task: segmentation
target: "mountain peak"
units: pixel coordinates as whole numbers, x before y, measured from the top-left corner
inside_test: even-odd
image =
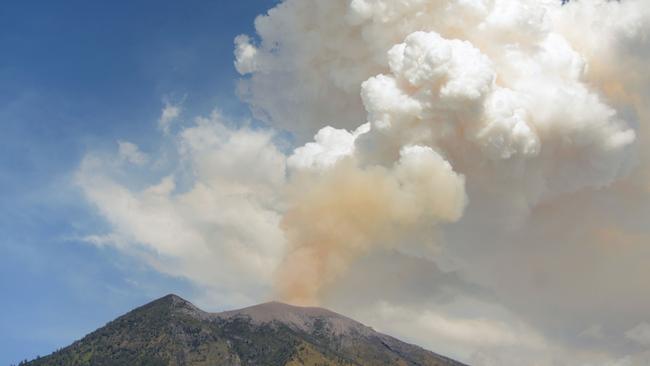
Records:
[[[169,294],[155,301],[160,301],[168,304],[173,307],[189,307],[196,308],[192,303],[179,296],[175,294]]]
[[[158,303],[163,303],[171,305],[181,303],[188,303],[190,302],[177,295],[172,293],[171,293],[164,296],[154,300],[149,303],[149,304]]]
[[[177,308],[178,307],[184,307],[189,306],[193,307],[195,306],[188,301],[175,294],[169,294],[154,300],[140,307],[140,309],[151,307],[158,307],[160,306]]]
[[[146,313],[160,313],[165,314],[182,313],[200,319],[206,319],[210,317],[210,314],[200,309],[190,302],[175,294],[169,294],[167,295],[152,301],[130,312],[129,314]]]
[[[118,318],[69,346],[49,356],[26,363],[31,366],[154,365],[193,365],[202,366],[210,364],[246,366],[261,365],[296,366],[318,365],[337,366],[363,365],[386,366],[398,365],[411,366],[462,366],[457,362],[377,332],[362,324],[344,316],[323,308],[296,306],[273,301],[237,310],[215,313],[204,312],[185,299],[173,294],[169,294],[136,309]]]
[[[269,318],[274,315],[282,316],[288,314],[298,314],[313,317],[344,317],[344,316],[323,308],[317,307],[293,305],[277,301],[271,301],[240,309],[221,312],[214,314],[223,317],[227,317],[244,314],[249,315],[254,318]]]
[[[312,331],[319,326],[326,325],[329,331],[335,334],[343,334],[351,332],[356,332],[362,334],[369,334],[373,329],[344,316],[329,310],[318,307],[308,307],[292,305],[276,301],[272,301],[237,310],[234,310],[213,314],[213,316],[223,319],[245,318],[250,320],[254,324],[262,324],[281,323],[302,331]]]

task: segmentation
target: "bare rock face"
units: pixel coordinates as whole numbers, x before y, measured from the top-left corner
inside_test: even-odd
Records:
[[[369,335],[374,332],[371,328],[364,325],[351,319],[326,309],[315,307],[302,307],[290,305],[279,302],[269,302],[242,309],[230,311],[214,314],[213,316],[219,319],[247,319],[253,324],[259,325],[279,323],[299,331],[312,332],[318,327],[318,323],[326,325],[329,331],[334,335],[342,335],[356,333],[365,335]]]
[[[280,366],[340,366],[364,365],[373,366],[389,365],[416,366],[462,365],[457,362],[375,331],[371,328],[344,316],[322,308],[293,306],[277,302],[266,303],[242,309],[217,313],[204,312],[189,302],[175,295],[168,295],[127,313],[69,346],[46,357],[27,363],[27,365],[69,366],[88,365],[98,366],[137,365],[169,365]]]

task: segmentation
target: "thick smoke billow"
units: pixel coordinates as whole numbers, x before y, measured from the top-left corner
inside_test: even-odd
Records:
[[[287,241],[286,254],[276,276],[276,288],[286,300],[313,304],[327,299],[359,259],[374,251],[401,250],[445,262],[504,301],[504,306],[560,338],[573,331],[581,348],[609,343],[620,354],[630,351],[629,343],[613,340],[643,320],[636,307],[626,324],[605,320],[618,310],[612,301],[570,290],[590,287],[589,278],[599,281],[603,292],[638,298],[633,291],[648,290],[630,272],[622,271],[614,282],[605,278],[617,265],[606,261],[607,246],[625,236],[630,256],[643,254],[647,235],[643,222],[648,212],[647,107],[649,100],[650,11],[641,0],[612,1],[586,0],[572,2],[520,0],[412,0],[285,1],[256,20],[257,39],[241,36],[236,41],[236,66],[243,76],[239,91],[256,116],[306,142],[287,159],[292,182],[282,225]],[[417,249],[417,241],[427,237],[438,237],[439,258]],[[544,306],[560,309],[562,325],[544,321]],[[593,305],[592,317],[575,316],[578,307]],[[607,329],[590,338],[586,329]],[[649,274],[635,263],[636,275]],[[529,298],[537,298],[537,304],[526,306]]]
[[[125,164],[149,167],[159,176],[162,165],[130,143],[119,143],[119,163],[89,155],[77,176],[88,197],[112,225],[114,232],[88,241],[114,244],[125,251],[141,250],[162,271],[182,276],[210,289],[213,295],[240,294],[242,302],[271,294],[291,303],[328,305],[389,332],[475,365],[645,365],[650,358],[647,347],[650,300],[650,224],[650,66],[650,8],[645,0],[573,0],[563,5],[561,0],[285,0],[255,21],[256,34],[235,38],[235,66],[242,76],[237,91],[256,117],[271,126],[266,130],[227,128],[221,117],[201,118],[175,135],[172,121],[185,109],[163,113],[165,137],[177,142],[167,153],[178,157],[177,166],[157,185],[135,189],[104,172],[109,168],[119,171],[112,176],[127,176]],[[290,131],[298,145],[287,155],[274,143],[274,131]]]
[[[300,174],[289,187],[291,194],[290,201],[292,205],[284,216],[283,225],[289,245],[289,251],[279,270],[277,281],[281,296],[288,301],[308,304],[317,302],[322,287],[334,283],[338,275],[348,267],[353,260],[374,246],[387,245],[395,242],[419,225],[433,225],[439,222],[452,222],[458,220],[465,205],[464,178],[453,171],[449,163],[431,148],[419,146],[407,146],[401,150],[399,159],[392,167],[372,166],[361,168],[351,159],[338,162],[325,171]]]
[[[316,141],[296,150],[289,160],[297,177],[304,170],[317,170],[311,182],[291,189],[302,192],[294,195],[283,225],[289,239],[288,255],[279,280],[281,292],[293,300],[290,289],[295,287],[297,299],[316,301],[320,287],[371,245],[387,240],[398,242],[402,216],[392,213],[395,199],[382,182],[389,179],[398,191],[418,186],[411,209],[422,225],[457,220],[464,203],[437,182],[445,173],[466,177],[470,201],[477,201],[476,208],[500,213],[516,226],[536,206],[565,194],[606,187],[630,173],[636,161],[635,146],[639,118],[625,109],[635,105],[618,105],[596,81],[600,70],[591,66],[590,58],[619,51],[621,39],[642,37],[645,9],[631,14],[640,3],[613,4],[600,1],[585,1],[563,7],[556,1],[354,1],[309,2],[286,1],[256,21],[261,44],[254,46],[248,37],[237,38],[237,68],[250,77],[242,81],[242,89],[254,110],[274,124],[301,135],[315,132],[320,124],[333,123],[316,134]],[[564,35],[567,17],[578,17],[582,10],[592,19],[582,29],[585,39],[600,37],[594,46]],[[398,176],[409,151],[426,151],[430,158],[413,160],[410,170],[419,173],[414,177]],[[628,15],[607,23],[612,12]],[[442,218],[425,213],[431,210],[442,212]],[[352,134],[333,127],[356,128]],[[457,184],[453,192],[465,190],[464,184]],[[280,93],[266,90],[282,85]],[[362,191],[372,202],[359,198]]]

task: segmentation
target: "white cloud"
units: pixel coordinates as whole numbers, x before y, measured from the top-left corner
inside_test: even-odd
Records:
[[[587,328],[579,334],[582,337],[594,339],[603,339],[604,337],[604,331],[602,325],[598,324],[596,324]]]
[[[238,72],[243,75],[251,73],[256,71],[256,58],[257,50],[250,42],[250,38],[245,35],[240,35],[235,38],[235,66]]]
[[[169,133],[173,122],[181,115],[182,109],[180,105],[176,105],[165,101],[164,107],[159,118],[158,123],[159,128],[165,133]]]
[[[141,166],[145,164],[149,161],[149,157],[144,153],[140,150],[138,146],[130,142],[124,141],[118,141],[118,151],[119,157],[122,161],[126,161],[133,164]]]
[[[297,170],[304,169],[310,169],[323,170],[334,165],[343,158],[350,156],[354,153],[356,139],[361,135],[369,131],[369,124],[364,124],[351,133],[345,130],[337,129],[328,126],[320,130],[314,137],[314,142],[310,142],[301,147],[297,148],[289,158],[287,162],[290,167]]]
[[[642,322],[633,328],[625,332],[625,337],[643,346],[650,346],[650,325],[646,322]]]
[[[94,245],[98,247],[104,247],[109,246],[122,247],[125,245],[124,240],[114,233],[103,235],[88,235],[79,239],[84,242]]]
[[[410,309],[385,303],[379,303],[377,314],[381,317],[383,322],[394,323],[393,328],[400,328],[400,333],[406,335],[410,333],[409,337],[413,338],[415,333],[420,335],[416,337],[423,340],[426,334],[431,339],[428,343],[430,348],[435,348],[436,339],[444,339],[447,343],[459,346],[478,348],[503,347],[516,347],[531,350],[538,350],[546,347],[543,338],[521,324],[509,324],[497,320],[484,318],[470,318],[454,317],[449,314],[428,310],[415,312]]]
[[[274,193],[284,182],[285,157],[273,146],[271,133],[246,129],[232,130],[222,124],[217,114],[209,118],[198,119],[196,126],[187,128],[177,136],[181,159],[177,168],[188,166],[191,173],[189,177],[183,176],[182,168],[143,189],[135,189],[122,183],[114,177],[122,175],[109,156],[87,155],[77,173],[77,181],[88,199],[111,224],[113,231],[105,236],[90,235],[87,240],[97,245],[114,245],[125,252],[138,255],[162,272],[190,279],[207,291],[225,294],[224,304],[243,305],[270,292],[273,271],[281,257],[284,240],[279,226],[280,214],[276,206]],[[180,190],[176,181],[190,179],[188,188]]]

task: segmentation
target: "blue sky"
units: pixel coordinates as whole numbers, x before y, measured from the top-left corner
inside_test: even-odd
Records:
[[[275,0],[217,1],[101,1],[72,0],[63,2],[43,1],[15,1],[4,4],[0,17],[0,214],[0,291],[3,295],[0,316],[0,366],[49,353],[139,304],[170,292],[191,296],[193,287],[185,281],[164,276],[109,248],[97,248],[81,242],[76,238],[100,230],[106,225],[84,201],[71,179],[84,154],[90,150],[112,148],[119,138],[134,141],[145,149],[156,144],[152,139],[164,100],[183,101],[184,109],[194,114],[206,114],[217,106],[227,115],[241,117],[249,113],[234,94],[233,38],[240,33],[251,33],[255,16],[272,7]]]

